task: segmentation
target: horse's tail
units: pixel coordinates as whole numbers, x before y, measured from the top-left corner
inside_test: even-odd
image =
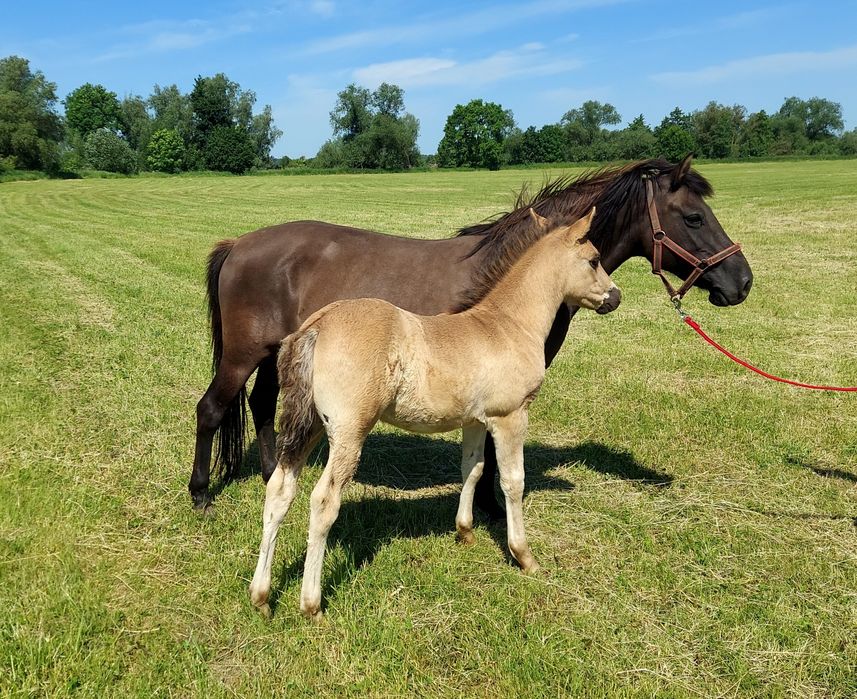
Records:
[[[214,469],[227,482],[232,479],[241,465],[243,458],[246,423],[246,387],[242,386],[239,392],[228,405],[219,427]],[[217,244],[209,255],[207,267],[207,292],[212,348],[212,372],[216,374],[223,356],[223,345],[222,322],[219,295],[219,278],[222,266],[237,241],[230,239],[221,241]]]
[[[313,362],[318,328],[310,327],[291,334],[283,342],[278,354],[277,367],[283,409],[281,411],[277,444],[278,460],[282,463],[294,462],[303,455],[306,445],[313,435],[318,418],[315,407],[313,392]]]

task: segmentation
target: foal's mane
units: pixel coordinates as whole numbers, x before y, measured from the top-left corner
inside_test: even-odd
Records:
[[[531,245],[545,235],[545,230],[534,224],[529,214],[530,207],[550,222],[552,227],[569,224],[584,215],[595,205],[597,209],[588,238],[602,254],[612,249],[636,218],[645,212],[646,202],[644,178],[672,176],[679,166],[660,159],[647,159],[620,166],[607,167],[586,172],[578,176],[563,176],[547,182],[537,193],[531,195],[526,184],[517,196],[513,210],[496,216],[491,220],[460,229],[457,236],[482,236],[468,256],[484,253],[483,259],[474,273],[471,287],[465,291],[455,309],[460,312],[472,307],[483,299]],[[694,170],[689,170],[680,183],[704,198],[714,193],[710,183]]]

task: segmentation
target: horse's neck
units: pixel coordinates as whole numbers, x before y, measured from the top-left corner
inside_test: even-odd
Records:
[[[566,257],[559,246],[564,246],[564,242],[548,237],[536,242],[512,267],[500,280],[484,299],[471,310],[498,325],[509,326],[512,331],[519,329],[539,343],[543,344],[553,324],[559,305],[563,303],[565,295],[565,278],[560,269],[562,260]]]

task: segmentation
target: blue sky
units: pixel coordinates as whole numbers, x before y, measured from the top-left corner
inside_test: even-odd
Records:
[[[175,84],[188,92],[196,76],[223,72],[258,95],[257,105],[269,104],[284,135],[274,148],[275,155],[313,155],[331,133],[328,116],[338,91],[352,81],[373,89],[384,80],[404,87],[406,108],[421,120],[420,149],[435,153],[446,118],[456,104],[477,98],[495,101],[512,110],[519,127],[557,122],[564,112],[591,98],[614,104],[626,122],[641,112],[653,126],[676,105],[691,111],[711,100],[775,112],[786,96],[821,96],[842,103],[847,129],[857,126],[857,2],[679,2],[675,0],[541,0],[534,2],[408,2],[404,0],[329,0],[142,2],[3,2],[0,55],[21,54],[58,86],[60,98],[84,82],[100,83],[119,94],[149,95],[154,84]]]

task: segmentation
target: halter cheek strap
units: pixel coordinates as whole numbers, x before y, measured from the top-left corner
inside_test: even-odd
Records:
[[[669,238],[661,226],[655,201],[654,190],[652,179],[646,178],[646,184],[648,211],[652,230],[653,242],[652,273],[660,277],[671,299],[678,300],[682,298],[698,279],[711,268],[733,254],[741,250],[741,243],[735,243],[721,251],[705,259],[700,259]],[[690,264],[693,269],[680,288],[676,290],[665,275],[662,267],[663,247],[667,247],[670,251]]]

